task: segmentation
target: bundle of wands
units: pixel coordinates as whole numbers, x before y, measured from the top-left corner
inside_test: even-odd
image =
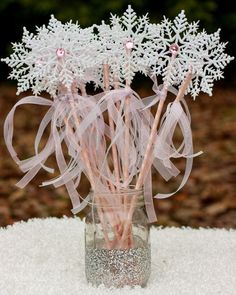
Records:
[[[112,15],[110,25],[104,23],[83,29],[77,24],[70,23],[62,24],[52,16],[48,26],[38,27],[35,36],[24,29],[22,43],[13,44],[14,53],[8,58],[2,59],[13,69],[9,77],[18,80],[18,94],[31,88],[34,95],[23,98],[15,105],[6,118],[4,129],[4,135],[7,147],[11,155],[25,175],[17,184],[21,188],[27,185],[41,168],[52,174],[55,170],[45,164],[47,160],[54,152],[60,173],[58,177],[42,183],[42,185],[66,186],[73,205],[72,213],[77,213],[85,207],[89,201],[89,197],[82,199],[78,189],[82,173],[87,177],[94,192],[120,192],[132,185],[137,189],[144,187],[146,208],[150,223],[156,220],[152,197],[152,189],[151,168],[157,171],[167,182],[171,177],[177,176],[180,172],[170,159],[175,158],[186,158],[186,166],[183,179],[178,190],[186,183],[191,171],[193,157],[199,154],[193,154],[192,137],[190,125],[190,115],[183,95],[190,93],[194,98],[202,91],[211,95],[213,81],[223,77],[222,70],[233,58],[224,53],[225,43],[220,43],[218,31],[212,34],[198,31],[198,22],[188,23],[183,11],[172,21],[165,18],[160,24],[150,24],[147,16],[138,18],[130,5],[122,17]],[[16,108],[24,104],[36,104],[50,107],[41,122],[35,138],[35,155],[25,160],[19,159],[12,145],[13,135],[13,119]],[[111,207],[115,204],[126,214],[110,213],[110,218],[119,247],[127,247],[127,240],[136,200],[135,196],[131,199],[116,200],[112,198],[97,198],[97,204],[103,205],[104,202]],[[149,76],[154,82],[155,96],[143,99],[130,87],[134,77],[138,72]],[[92,81],[96,87],[104,89],[101,93],[94,95],[86,94],[86,84]],[[178,125],[183,135],[183,141],[177,149],[173,142],[173,135]],[[173,102],[168,104],[164,116],[162,113],[168,92],[174,93],[176,97]],[[40,143],[49,125],[51,130],[46,143],[40,150]],[[53,100],[37,96],[42,91],[48,92]],[[173,194],[157,194],[154,198],[165,198]],[[151,111],[151,106],[157,106],[154,117]],[[162,79],[162,85],[157,85],[157,77]],[[105,210],[100,210],[100,217],[106,214]]]

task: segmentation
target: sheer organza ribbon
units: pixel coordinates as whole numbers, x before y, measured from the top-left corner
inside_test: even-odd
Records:
[[[72,133],[74,122],[70,117],[71,109],[71,103],[79,105],[80,112],[79,116],[81,116],[81,112],[84,112],[83,116],[85,116],[87,111],[89,111],[93,103],[79,95],[62,95],[53,101],[37,96],[31,96],[23,98],[17,103],[15,105],[9,113],[5,121],[4,128],[4,136],[7,147],[13,159],[18,165],[22,172],[27,173],[16,185],[21,188],[25,187],[33,178],[37,174],[41,168],[50,173],[54,173],[54,169],[48,167],[44,164],[50,155],[55,154],[59,170],[61,175],[55,179],[43,183],[43,185],[53,184],[56,187],[64,184],[66,187],[72,202],[73,208],[80,206],[80,196],[76,189],[79,182],[81,173],[85,171],[84,164],[79,156],[81,149],[79,144],[75,139],[74,133]],[[14,115],[16,108],[28,104],[33,104],[43,106],[48,106],[49,108],[42,120],[36,135],[34,147],[35,149],[35,155],[28,159],[21,161],[18,157],[13,145],[13,127]],[[50,125],[50,133],[46,143],[39,153],[39,146],[42,138],[48,125]],[[63,139],[67,147],[68,152],[71,157],[71,161],[67,165],[61,146]],[[73,169],[68,174],[68,166],[75,162],[76,158],[76,164]],[[66,122],[70,121],[72,127],[68,130],[66,127]],[[77,179],[77,182],[74,183],[73,179]]]
[[[107,110],[114,124],[115,129],[111,137],[110,133],[110,138],[111,142],[106,151],[106,155],[99,157],[104,159],[99,166],[99,171],[101,178],[108,180],[119,190],[119,188],[125,188],[129,186],[134,178],[137,174],[140,168],[145,150],[145,144],[148,139],[153,121],[153,118],[149,110],[143,110],[145,107],[140,97],[130,87],[124,87],[124,88],[113,90],[94,96],[94,100],[98,101],[96,105],[82,122],[77,130],[77,135],[82,136],[86,132],[90,125],[94,123],[97,117],[102,116]],[[129,175],[127,179],[124,179],[121,167],[124,166],[123,160],[124,148],[125,147],[124,134],[126,127],[124,117],[126,107],[125,102],[127,97],[129,97],[129,104],[128,113],[130,118],[129,135],[130,139],[129,144],[129,152],[128,167]],[[108,160],[108,155],[113,145],[117,146],[116,147],[120,162],[119,165],[119,173],[121,176],[121,180],[118,184],[113,173],[105,168]],[[144,183],[145,190],[146,204],[148,215],[150,216],[149,212],[155,212],[153,206],[152,197],[152,193],[147,185],[151,178]],[[78,208],[75,208],[71,211],[76,214],[86,206],[83,202]],[[84,202],[88,202],[89,196],[85,198]]]
[[[152,191],[152,181],[150,181],[150,172],[149,174],[152,165],[162,177],[167,181],[172,177],[176,177],[180,172],[175,165],[171,162],[170,158],[186,158],[186,165],[183,178],[179,186],[176,191],[168,194],[163,194],[159,193],[153,197],[158,199],[170,197],[176,193],[186,184],[192,169],[193,157],[199,156],[202,152],[200,152],[193,154],[193,147],[191,126],[191,116],[184,98],[181,102],[177,101],[169,104],[166,112],[162,118],[159,130],[155,142],[153,154],[150,160],[150,169],[147,169],[147,173],[144,177],[145,181],[148,185],[148,191]],[[158,86],[156,77],[152,78],[154,82],[152,90],[157,94],[143,99],[143,103],[146,105],[145,110],[158,103],[160,99],[163,99],[163,85]],[[183,138],[182,142],[178,149],[175,148],[173,141],[173,137],[177,125],[179,125]],[[168,87],[168,91],[172,93],[176,96],[178,92],[173,86]],[[151,218],[150,219],[155,220],[154,214],[150,214]],[[182,106],[183,103],[184,109]]]
[[[167,181],[169,181],[172,177],[176,177],[180,172],[177,168],[176,166],[171,163],[168,167],[164,165],[162,160],[158,157],[153,157],[153,154],[152,157],[150,155],[150,168],[151,170],[151,165],[162,177]],[[156,76],[150,76],[150,77],[153,81],[153,85],[152,90],[157,94],[142,99],[142,101],[145,106],[144,110],[149,109],[153,106],[157,104],[162,99],[166,100],[165,99],[165,94],[163,91],[163,84],[159,85],[158,85]],[[172,93],[176,96],[178,92],[174,87],[170,86],[168,88],[168,92]],[[149,192],[153,190],[149,188]],[[146,179],[147,176],[143,177]],[[148,171],[150,169],[147,169],[147,173]],[[161,124],[164,121],[162,120]],[[188,111],[188,107],[186,110]],[[173,132],[174,134],[174,129]]]
[[[203,151],[193,154],[193,150],[192,133],[190,123],[191,118],[188,109],[186,102],[182,98],[182,105],[180,101],[175,101],[169,104],[166,112],[163,117],[160,129],[156,139],[154,150],[154,157],[160,159],[165,167],[173,170],[174,165],[170,159],[173,158],[186,158],[186,165],[183,179],[177,190],[173,193],[165,194],[158,193],[154,198],[167,198],[173,195],[177,192],[184,186],[188,179],[192,169],[193,157],[199,156]],[[182,133],[183,140],[178,149],[175,148],[173,141],[173,135],[178,124]],[[183,103],[185,110],[185,112],[182,106]]]
[[[7,147],[11,155],[25,175],[16,185],[22,188],[25,187],[42,168],[50,173],[54,173],[54,169],[46,166],[45,163],[49,156],[55,153],[56,158],[60,173],[58,177],[43,182],[42,186],[53,184],[56,188],[61,185],[65,185],[71,199],[73,207],[72,212],[74,213],[78,212],[84,208],[88,202],[89,196],[84,199],[82,203],[80,201],[81,197],[75,188],[79,185],[81,173],[83,172],[89,177],[86,167],[81,155],[82,151],[81,142],[83,142],[83,149],[87,150],[90,159],[99,175],[94,177],[97,189],[105,191],[105,187],[102,183],[101,179],[108,180],[118,187],[116,180],[112,172],[107,167],[107,156],[112,144],[116,143],[119,157],[122,161],[124,142],[123,133],[125,129],[123,117],[124,117],[124,107],[125,98],[129,95],[131,96],[129,113],[132,115],[132,127],[130,131],[131,138],[129,147],[130,151],[129,156],[129,178],[122,183],[124,187],[128,186],[138,171],[141,161],[140,149],[144,151],[143,142],[146,142],[151,124],[151,117],[147,112],[142,112],[143,105],[141,99],[129,88],[123,88],[121,89],[102,93],[93,97],[84,97],[77,95],[62,95],[53,101],[41,97],[33,96],[26,97],[20,100],[12,109],[5,120],[4,131],[4,136]],[[14,114],[17,108],[27,104],[33,104],[41,106],[48,106],[49,108],[41,122],[35,140],[35,155],[25,160],[20,161],[13,146],[13,129]],[[115,124],[116,128],[115,132],[112,138],[109,128],[101,119],[103,114],[107,109]],[[50,133],[46,143],[43,148],[39,151],[39,146],[42,138],[48,126],[50,126]],[[61,147],[63,140],[67,148],[68,152],[71,158],[67,164]],[[111,139],[111,143],[107,150],[104,148],[105,136]],[[77,124],[75,117],[81,119]],[[119,109],[115,104],[119,102]]]
[[[87,152],[95,172],[93,179],[97,190],[105,190],[104,181],[108,181],[117,188],[123,188],[128,187],[140,169],[153,121],[153,117],[149,108],[163,98],[161,88],[155,80],[153,88],[156,95],[142,100],[132,89],[128,87],[101,93],[95,96],[85,97],[78,95],[62,95],[53,101],[41,97],[31,96],[21,99],[12,109],[6,119],[4,126],[4,136],[7,147],[11,155],[25,175],[17,184],[21,188],[25,187],[41,168],[52,174],[54,169],[46,166],[45,163],[49,156],[55,153],[60,175],[53,179],[43,182],[43,186],[52,184],[56,187],[65,185],[72,202],[73,207],[71,211],[75,214],[84,209],[89,202],[90,194],[84,200],[76,190],[80,182],[82,172],[91,180],[83,155],[83,149]],[[170,159],[182,157],[186,158],[186,166],[183,179],[176,192],[168,194],[157,194],[154,198],[165,198],[171,196],[184,186],[189,176],[192,168],[192,158],[202,153],[193,154],[192,137],[190,125],[190,116],[187,105],[183,99],[181,103],[176,101],[168,105],[167,110],[162,119],[160,128],[156,138],[153,154],[150,158],[150,163],[166,181],[180,173]],[[28,159],[21,161],[18,157],[12,143],[13,139],[13,121],[16,108],[26,104],[33,104],[49,107],[39,126],[34,145],[35,155]],[[124,179],[122,168],[123,164],[125,122],[124,118],[125,110],[125,99],[129,97],[130,134],[128,167],[129,175],[128,179]],[[150,222],[156,221],[156,216],[152,198],[152,181],[151,170],[147,169],[144,186],[146,210]],[[110,169],[108,163],[108,154],[115,143],[120,161],[119,166],[120,181],[118,184],[114,173]],[[173,143],[173,134],[178,124],[183,135],[183,142],[177,150]],[[107,110],[116,127],[113,133],[103,119],[103,115]],[[50,133],[44,147],[39,151],[40,142],[48,126],[50,126]],[[66,162],[61,146],[64,141],[71,161]],[[106,148],[106,137],[110,138],[110,145]],[[170,88],[169,91],[176,93],[175,89]]]

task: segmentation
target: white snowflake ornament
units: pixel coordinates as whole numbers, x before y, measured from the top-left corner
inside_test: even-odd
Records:
[[[10,78],[18,80],[18,94],[29,89],[36,95],[42,91],[46,91],[54,97],[57,95],[59,86],[61,86],[70,92],[74,84],[80,83],[82,81],[87,80],[87,71],[91,68],[95,67],[97,62],[94,56],[93,45],[94,37],[92,28],[81,29],[78,24],[74,24],[70,22],[63,24],[52,16],[47,27],[43,26],[37,29],[37,33],[35,35],[29,32],[24,28],[23,38],[22,43],[17,44],[13,44],[14,53],[8,58],[2,59],[13,69],[10,75]]]
[[[172,22],[166,18],[159,24],[150,24],[147,15],[138,17],[130,5],[121,17],[112,15],[110,26],[104,23],[98,26],[81,29],[78,24],[70,22],[63,24],[52,16],[47,26],[38,27],[35,35],[30,33],[24,28],[22,43],[13,44],[13,54],[8,58],[3,59],[12,69],[10,78],[18,80],[18,94],[29,89],[36,95],[45,90],[55,98],[58,94],[59,89],[69,92],[77,91],[78,86],[92,81],[98,86],[104,87],[103,65],[108,64],[110,68],[110,86],[118,81],[130,85],[136,73],[151,74],[162,77],[164,86],[167,90],[169,86],[178,86],[182,84],[187,74],[192,72],[192,80],[186,92],[191,94],[194,98],[202,91],[212,95],[213,81],[223,77],[222,70],[233,58],[224,53],[225,44],[220,42],[219,31],[209,35],[204,31],[198,33],[198,22],[189,23],[183,10]]]
[[[162,39],[161,41],[165,46],[164,50],[160,51],[159,48],[155,49],[156,45],[156,41],[150,45],[153,50],[158,52],[158,58],[152,67],[154,73],[158,75],[162,75],[164,84],[167,86],[174,85],[179,85],[185,76],[186,72],[189,71],[190,65],[194,73],[198,67],[196,64],[196,60],[194,54],[197,50],[197,46],[196,42],[192,44],[192,36],[196,35],[198,28],[198,24],[196,23],[189,24],[185,16],[184,11],[182,11],[172,22],[166,18],[162,21],[161,26],[162,28],[161,33]],[[151,27],[150,29],[151,33],[155,36],[155,28]]]
[[[204,32],[198,33],[198,22],[188,23],[188,22],[183,10],[172,22],[165,17],[161,24],[162,29],[159,30],[158,35],[156,32],[155,25],[150,26],[149,33],[153,36],[153,40],[157,37],[158,42],[149,42],[147,45],[150,51],[156,52],[152,55],[155,56],[154,62],[151,66],[152,72],[157,76],[161,75],[166,89],[170,86],[179,86],[184,80],[188,72],[192,73],[193,77],[186,93],[190,93],[194,98],[198,95],[200,91],[207,92],[210,96],[212,93],[213,81],[222,77],[222,70],[233,58],[223,52],[225,45],[226,44],[220,43],[219,35],[219,31],[209,35]],[[164,45],[165,49],[160,48],[160,44]],[[217,60],[222,58],[222,62]]]
[[[220,42],[220,29],[212,34],[208,34],[204,31],[196,36],[197,43],[198,49],[198,60],[199,68],[193,77],[192,82],[189,87],[188,91],[195,97],[202,91],[212,96],[212,90],[214,81],[223,78],[223,70],[228,63],[235,58],[223,52],[225,51],[226,43]]]
[[[130,4],[122,17],[111,15],[111,25],[109,26],[104,23],[100,26],[98,26],[98,34],[103,54],[104,62],[108,63],[111,69],[112,74],[119,80],[122,82],[126,81],[127,85],[131,83],[134,77],[136,72],[140,72],[145,73],[147,68],[148,63],[142,58],[145,47],[145,42],[148,37],[148,27],[149,21],[147,15],[139,18],[131,7]]]

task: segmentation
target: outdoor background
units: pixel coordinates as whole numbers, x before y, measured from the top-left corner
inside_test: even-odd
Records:
[[[186,186],[171,199],[155,201],[158,217],[158,224],[168,226],[217,227],[236,228],[236,77],[235,73],[236,65],[234,60],[227,68],[225,72],[225,80],[216,83],[212,98],[201,94],[195,102],[189,97],[187,98],[192,117],[192,125],[195,151],[204,150],[204,154],[194,160],[194,168]],[[66,1],[58,0],[0,0],[0,56],[5,57],[11,53],[11,42],[16,42],[21,40],[23,25],[33,32],[36,26],[47,24],[51,13],[61,21],[78,20],[81,26],[88,26],[109,18],[109,12],[120,15],[130,3],[138,14],[149,14],[151,21],[159,22],[164,14],[173,19],[183,8],[189,20],[200,20],[200,27],[205,28],[210,33],[222,28],[221,36],[223,41],[229,41],[226,52],[231,55],[236,55],[236,16],[235,1],[205,0],[164,0],[129,1],[115,0],[107,2],[99,0],[70,0]],[[0,226],[5,226],[20,220],[26,220],[33,217],[61,216],[65,215],[72,216],[69,198],[64,188],[55,189],[51,187],[40,188],[39,184],[45,179],[52,176],[41,173],[24,189],[19,189],[14,185],[22,176],[5,147],[2,134],[4,119],[9,111],[19,98],[15,96],[16,82],[6,80],[10,70],[1,62],[0,69]],[[17,111],[15,119],[15,134],[14,143],[19,154],[22,159],[30,156],[33,151],[33,142],[36,130],[45,109],[23,107]],[[166,184],[155,174],[153,186],[153,192],[170,192],[177,188],[180,181],[180,177]],[[134,84],[134,88],[143,96],[152,94],[151,83],[139,79],[138,83]],[[184,169],[184,162],[180,162],[178,167]],[[84,193],[89,189],[84,182]]]

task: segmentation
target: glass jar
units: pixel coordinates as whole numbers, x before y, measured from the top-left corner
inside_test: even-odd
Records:
[[[127,285],[132,286],[138,285],[144,287],[146,286],[151,270],[151,253],[148,220],[144,208],[144,198],[142,190],[136,190],[132,188],[123,189],[118,192],[104,192],[106,193],[91,192],[90,204],[92,208],[86,218],[85,235],[85,269],[87,281],[93,285],[97,286],[103,284],[107,287],[115,287],[119,288]]]

